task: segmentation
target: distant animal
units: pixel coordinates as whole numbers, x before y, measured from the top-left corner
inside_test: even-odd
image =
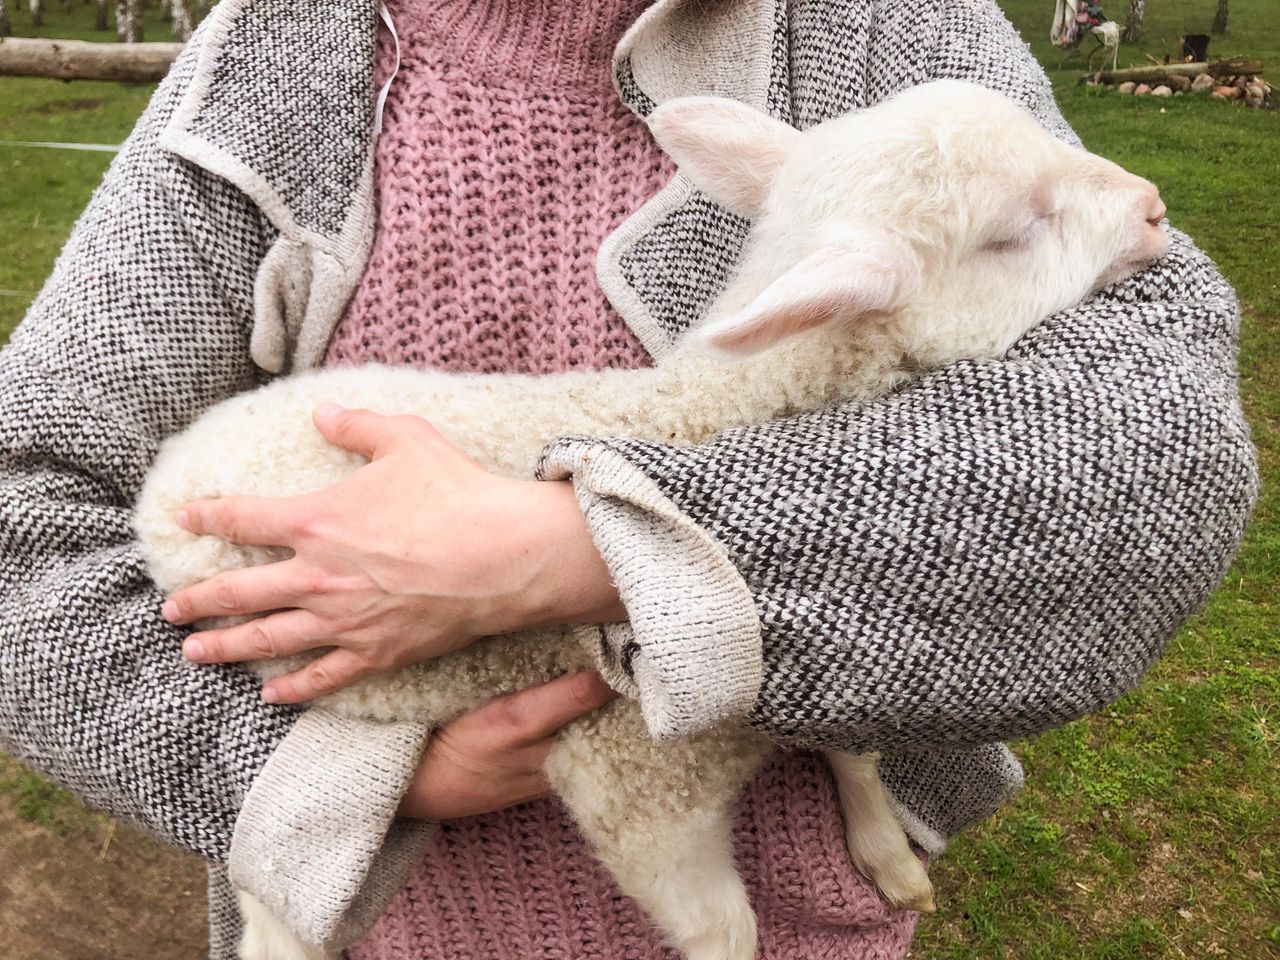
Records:
[[[1087,62],[1087,70],[1092,71],[1093,58],[1100,52],[1104,52],[1104,66],[1110,57],[1110,69],[1116,69],[1121,34],[1119,25],[1114,21],[1108,20],[1093,26],[1084,26],[1059,63],[1060,70],[1069,59],[1079,53],[1079,46],[1086,35],[1092,36],[1098,44],[1090,50]]]
[[[1106,21],[1092,28],[1089,32],[1100,45],[1089,52],[1087,69],[1092,70],[1093,57],[1101,50],[1104,54],[1103,64],[1110,58],[1110,69],[1115,70],[1117,65],[1118,51],[1120,40],[1120,26],[1114,21]]]
[[[552,376],[461,375],[372,366],[288,377],[220,404],[164,444],[140,495],[134,523],[155,582],[168,592],[230,569],[280,560],[288,552],[193,536],[175,523],[176,508],[192,499],[233,495],[290,496],[326,487],[361,466],[364,459],[325,443],[310,417],[322,401],[424,417],[462,449],[494,472],[530,477],[544,444],[562,435],[647,437],[689,445],[728,428],[790,416],[840,401],[872,399],[938,367],[966,359],[998,357],[1040,320],[1141,269],[1168,249],[1157,188],[1104,159],[1059,141],[1004,95],[970,83],[947,79],[909,88],[889,101],[800,131],[734,100],[683,97],[660,105],[649,118],[655,137],[689,180],[722,207],[754,220],[741,265],[702,323],[652,369],[571,372]],[[544,767],[549,782],[569,808],[603,864],[688,960],[752,960],[757,946],[755,917],[733,860],[731,833],[734,798],[773,747],[763,735],[735,721],[669,745],[650,738],[636,703],[625,697],[566,728]],[[412,718],[436,726],[499,695],[593,662],[599,646],[596,630],[564,628],[486,639],[458,652],[370,679],[317,702],[340,713],[386,720]],[[932,904],[932,888],[888,804],[872,755],[831,752],[851,858],[894,903],[919,907]],[[303,941],[254,896],[241,891],[245,960],[304,960],[331,955]],[[264,676],[298,667],[296,661],[257,664]]]
[[[1181,57],[1184,62],[1204,63],[1208,61],[1208,49],[1211,39],[1210,35],[1200,34],[1189,34],[1181,37]]]

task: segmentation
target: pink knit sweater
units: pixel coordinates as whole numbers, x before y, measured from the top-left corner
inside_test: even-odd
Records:
[[[649,363],[646,353],[595,285],[594,254],[604,236],[666,181],[672,172],[643,127],[619,102],[608,80],[611,50],[646,0],[387,0],[402,41],[402,65],[388,99],[376,161],[380,225],[367,271],[330,345],[327,363],[388,362],[450,370],[551,372],[576,367],[636,367]],[[349,952],[352,960],[669,960],[646,919],[593,860],[559,802],[548,799],[491,815],[446,823],[425,858],[371,934]],[[819,757],[799,752],[777,758],[745,790],[737,823],[736,854],[760,920],[762,955],[767,960],[888,960],[905,956],[916,915],[890,911],[848,863],[832,781]],[[385,30],[379,45],[379,77],[389,75],[393,49]]]

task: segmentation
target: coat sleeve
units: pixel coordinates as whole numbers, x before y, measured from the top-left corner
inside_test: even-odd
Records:
[[[1144,273],[1040,324],[1002,359],[958,363],[879,400],[731,431],[696,446],[678,447],[636,440],[563,438],[545,451],[544,477],[573,477],[594,535],[613,571],[632,622],[604,629],[602,649],[614,683],[632,685],[655,737],[679,737],[736,714],[783,741],[860,750],[932,746],[973,747],[1037,732],[1095,711],[1134,685],[1178,626],[1207,599],[1237,548],[1256,496],[1259,472],[1238,396],[1235,370],[1238,309],[1234,294],[1208,258],[1175,230],[1170,254]],[[961,0],[948,15],[974,21],[949,23],[922,76],[965,77],[1016,93],[1052,131],[1070,138],[1039,67],[992,3]]]
[[[44,289],[0,356],[0,744],[95,806],[214,862],[227,863],[234,838],[245,862],[258,859],[289,825],[330,823],[344,827],[343,836],[302,866],[281,856],[271,882],[279,898],[328,914],[295,922],[322,940],[359,902],[363,883],[387,845],[407,849],[404,828],[390,822],[425,733],[415,725],[359,725],[316,713],[303,725],[294,712],[261,703],[255,678],[238,669],[191,665],[180,654],[182,632],[160,619],[160,603],[131,530],[132,504],[160,442],[209,405],[259,382],[248,349],[255,270],[275,235],[256,208],[231,186],[157,149],[156,138],[194,64],[188,54],[174,67],[76,226]],[[298,866],[298,889],[290,891],[289,866]]]

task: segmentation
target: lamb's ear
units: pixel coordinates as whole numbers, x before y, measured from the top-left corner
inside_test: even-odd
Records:
[[[713,97],[688,97],[667,101],[649,115],[648,122],[657,142],[692,182],[719,204],[736,213],[749,217],[758,217],[777,171],[800,136],[798,131],[754,108],[730,99]]]
[[[872,249],[839,245],[824,247],[805,258],[775,280],[743,310],[715,319],[689,334],[693,343],[707,352],[724,356],[744,356],[762,351],[784,339],[831,322],[853,323],[872,313],[893,307],[912,274],[912,265],[906,256],[890,247]]]

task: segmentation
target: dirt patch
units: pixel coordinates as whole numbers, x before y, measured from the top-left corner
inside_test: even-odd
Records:
[[[1094,915],[1093,920],[1105,926],[1118,926],[1127,918],[1135,916],[1161,916],[1184,905],[1187,900],[1186,884],[1168,868],[1176,862],[1177,853],[1173,844],[1163,839],[1153,844],[1148,858],[1142,866],[1133,882],[1126,885],[1127,889],[1110,893],[1105,903]]]
[[[0,952],[6,960],[193,960],[206,955],[205,872],[202,861],[164,846],[129,828],[114,827],[103,818],[96,826],[57,831],[21,819],[8,797],[0,797]]]
[[[84,111],[96,109],[108,103],[106,98],[82,98],[76,99],[61,100],[35,105],[28,109],[30,113],[45,115],[57,114],[74,111]]]

